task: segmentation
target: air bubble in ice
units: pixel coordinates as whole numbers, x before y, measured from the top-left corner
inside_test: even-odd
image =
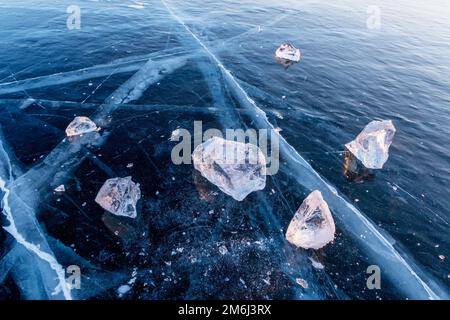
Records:
[[[123,178],[113,178],[109,179],[105,182],[96,196],[95,201],[104,209],[116,215],[134,218],[137,216],[136,207],[137,202],[140,198],[141,194],[140,191],[139,184],[132,181],[130,176]]]
[[[334,239],[335,229],[334,221],[328,206],[319,190],[315,190],[305,199],[295,214],[288,227],[286,234],[286,239],[295,246],[307,249],[319,249],[321,248]]]
[[[346,148],[357,158],[362,162],[365,167],[372,169],[381,169],[386,161],[388,160],[389,154],[389,148],[392,142],[396,130],[391,120],[384,120],[382,121],[374,121],[370,122],[356,138],[356,139],[346,144]]]
[[[87,117],[83,116],[78,116],[74,118],[74,119],[68,126],[65,131],[67,136],[74,136],[83,134],[95,131],[99,130],[98,129],[96,125],[92,120]]]
[[[233,141],[217,137],[214,137],[196,147],[192,155],[194,166],[203,176],[225,193],[231,196],[236,200],[241,201],[251,192],[264,189],[266,182],[266,159],[260,148],[253,144]]]

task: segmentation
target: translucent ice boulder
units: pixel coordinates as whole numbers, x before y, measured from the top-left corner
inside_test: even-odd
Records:
[[[288,43],[284,43],[286,44],[282,44],[276,51],[275,54],[276,58],[283,59],[295,62],[299,62],[300,60],[301,54],[299,49]]]
[[[296,246],[308,249],[320,249],[328,243],[334,240],[335,226],[334,221],[328,206],[324,200],[320,191],[315,190],[305,199],[295,214],[288,227],[286,234],[287,241]]]
[[[346,144],[346,148],[357,158],[362,162],[365,167],[372,169],[381,169],[389,156],[389,148],[392,142],[396,130],[391,120],[384,120],[382,121],[374,121],[370,122],[356,138],[356,139]]]
[[[83,116],[77,116],[79,117],[75,117],[73,121],[69,124],[65,131],[67,136],[74,136],[83,134],[95,131],[99,130],[98,129],[95,123],[87,117]]]
[[[116,215],[134,218],[137,216],[136,205],[141,196],[139,185],[138,183],[134,183],[129,176],[124,178],[113,178],[109,179],[105,182],[96,196],[95,201],[104,209]]]
[[[266,182],[266,159],[260,148],[253,144],[233,141],[217,137],[213,137],[202,144],[198,145],[195,149],[192,155],[194,166],[203,176],[225,193],[231,196],[237,201],[241,201],[251,192],[264,189]]]

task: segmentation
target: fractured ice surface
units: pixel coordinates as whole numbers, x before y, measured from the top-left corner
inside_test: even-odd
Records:
[[[12,260],[21,257],[24,263],[16,263],[12,269],[13,277],[24,298],[29,299],[72,299],[70,289],[67,285],[63,268],[58,262],[52,252],[35,217],[33,205],[28,203],[24,203],[20,197],[13,188],[12,179],[18,166],[11,163],[11,158],[7,152],[8,148],[0,131],[0,195],[2,195],[1,204],[2,212],[5,217],[5,224],[3,227],[16,241],[19,246],[17,250],[11,249],[12,254],[8,263],[11,267]],[[0,266],[9,260],[2,259]]]
[[[68,178],[85,157],[87,150],[80,141],[70,144],[66,138],[38,164],[25,173],[19,176],[16,171],[16,166],[9,161],[12,157],[3,152],[3,139],[0,139],[0,157],[5,156],[7,161],[0,161],[0,194],[3,198],[1,203],[5,224],[4,229],[16,240],[18,250],[11,251],[7,258],[0,261],[0,271],[6,271],[8,267],[23,299],[73,299],[71,289],[66,282],[64,266],[59,262],[46,241],[45,232],[41,229],[36,217],[42,196],[48,189],[48,184],[57,185]],[[120,98],[126,98],[117,102],[108,100],[104,103],[121,103],[135,99],[156,80],[161,79],[180,65],[171,60],[166,62],[159,62],[155,64],[155,71],[151,70],[146,63],[143,69],[149,76],[141,78],[142,72],[118,88],[112,96],[118,93]],[[59,74],[52,76],[26,80],[20,86],[16,83],[7,84],[0,87],[0,91],[4,89],[13,91],[24,90],[21,86],[32,87],[47,86],[53,84],[59,84],[59,80],[70,82],[94,75],[86,75],[78,71],[73,74]],[[91,118],[97,123],[108,118],[118,105],[102,105],[99,109]],[[115,72],[115,68],[105,67],[100,72],[111,74]],[[128,70],[139,69],[142,63],[127,66]],[[83,286],[83,298],[90,295],[91,290],[85,291],[85,280]],[[102,290],[106,287],[99,282],[96,287]],[[10,268],[15,260],[21,261]],[[111,282],[109,278],[107,283]]]
[[[349,233],[366,251],[371,258],[381,267],[389,271],[386,275],[396,283],[398,287],[407,297],[417,299],[447,297],[446,293],[437,285],[403,252],[398,247],[394,247],[389,240],[366,216],[350,203],[330,184],[318,174],[310,164],[285,140],[283,136],[279,135],[280,147],[280,152],[286,161],[285,170],[299,183],[312,190],[320,188],[337,217]],[[239,82],[216,55],[211,50],[174,11],[165,1],[160,0],[174,20],[178,22],[192,38],[193,42],[197,42],[215,66],[219,67],[223,79],[226,83],[230,93],[251,116],[254,124],[261,128],[273,129],[273,125],[269,121],[266,114],[255,102],[242,87]],[[361,234],[365,234],[365,239],[361,238]]]
[[[173,49],[168,49],[140,56],[135,56],[118,59],[106,64],[101,64],[91,67],[65,72],[47,75],[21,80],[4,83],[0,83],[0,95],[38,88],[58,85],[76,82],[84,81],[84,80],[110,76],[114,74],[132,72],[140,69],[148,59],[156,59],[174,55],[183,55],[187,56],[192,51],[175,48]]]
[[[350,181],[361,182],[373,179],[374,175],[375,175],[373,170],[366,167],[356,158],[354,154],[347,150],[343,151],[343,164],[342,168],[344,176]]]
[[[48,154],[42,162],[32,168],[12,183],[18,187],[25,185],[29,185],[32,180],[35,186],[24,189],[27,193],[27,202],[37,197],[35,190],[45,188],[49,181],[55,180],[55,184],[64,182],[63,180],[69,176],[72,169],[79,165],[86,155],[86,149],[82,147],[86,141],[80,139],[77,143],[72,143],[65,139]],[[104,102],[91,117],[96,124],[101,124],[102,128],[108,128],[111,123],[111,115],[119,107],[123,100],[113,102],[114,97],[126,98],[128,94],[143,82],[145,82],[145,88],[177,69],[180,66],[169,59],[154,64],[154,70],[150,70],[147,63],[127,81],[117,88]],[[94,143],[100,145],[106,141],[107,135],[102,136],[98,135],[95,139]],[[148,72],[147,78],[144,76],[142,70]],[[92,139],[89,138],[87,142],[92,143]],[[140,92],[145,89],[141,87]],[[21,192],[25,197],[23,189]],[[152,81],[148,81],[151,77]]]
[[[276,50],[275,55],[277,58],[284,59],[291,61],[298,62],[300,61],[301,54],[299,49],[288,43],[284,43],[286,44],[283,44]]]
[[[136,207],[137,202],[140,198],[141,194],[140,191],[139,184],[132,181],[130,176],[123,178],[112,178],[107,180],[103,185],[96,196],[95,201],[104,209],[116,215],[134,218],[137,216]]]
[[[389,154],[389,148],[392,142],[396,130],[391,120],[384,120],[382,121],[374,121],[370,122],[356,138],[356,139],[346,144],[347,149],[352,153],[363,163],[365,167],[373,169],[381,169],[386,161],[388,160]]]
[[[321,248],[334,239],[335,230],[335,226],[333,218],[327,204],[324,200],[320,191],[315,190],[305,199],[295,214],[288,227],[286,234],[286,239],[295,246],[307,249],[319,249]]]
[[[74,136],[83,134],[91,132],[97,131],[98,129],[96,125],[92,120],[87,117],[83,116],[77,116],[79,117],[75,117],[73,121],[69,124],[65,131],[67,136]]]
[[[245,143],[227,140],[217,137],[213,137],[202,144],[196,147],[192,155],[194,166],[203,176],[225,193],[231,196],[236,200],[241,201],[251,192],[264,189],[266,182],[266,160],[264,155],[260,149],[255,145],[249,143]]]

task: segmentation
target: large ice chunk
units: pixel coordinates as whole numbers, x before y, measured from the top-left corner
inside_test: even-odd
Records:
[[[276,50],[275,54],[276,58],[283,59],[291,61],[298,62],[300,61],[301,54],[299,49],[294,47],[292,44],[286,43],[284,44],[283,44]]]
[[[123,178],[113,178],[106,180],[96,196],[95,201],[104,209],[116,215],[134,218],[137,216],[136,207],[137,202],[140,198],[141,194],[140,191],[139,184],[132,181],[130,176]]]
[[[381,169],[389,156],[389,148],[392,142],[396,130],[391,120],[384,120],[382,121],[374,121],[370,122],[356,138],[356,139],[346,144],[347,149],[352,153],[362,162],[365,167],[372,169]]]
[[[233,141],[217,137],[213,137],[202,144],[198,145],[195,149],[192,155],[194,166],[203,176],[225,193],[231,196],[236,200],[241,201],[249,194],[254,191],[264,189],[266,182],[266,159],[260,148],[253,144]]]
[[[87,117],[83,116],[78,116],[74,118],[74,119],[68,126],[65,131],[67,136],[74,136],[83,134],[95,131],[99,130],[98,129],[96,125],[92,120]]]
[[[320,249],[328,243],[334,240],[335,226],[334,221],[328,206],[324,200],[320,191],[315,190],[304,200],[292,219],[288,227],[286,234],[286,239],[295,246],[307,249]]]

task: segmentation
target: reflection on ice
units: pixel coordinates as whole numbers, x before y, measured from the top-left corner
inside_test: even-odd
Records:
[[[113,234],[123,239],[127,239],[127,237],[131,235],[129,234],[132,232],[132,228],[124,223],[123,221],[116,217],[107,212],[105,212],[102,216],[102,221],[105,225],[111,232]]]
[[[298,63],[296,62],[291,60],[285,59],[278,57],[276,57],[276,60],[278,64],[282,65],[285,69],[286,70],[292,65]]]
[[[344,176],[350,181],[358,182],[362,182],[364,181],[373,179],[375,174],[374,170],[366,168],[365,166],[361,164],[359,160],[349,151],[343,151],[343,164],[342,168]]]
[[[214,199],[214,195],[212,191],[208,188],[208,181],[203,178],[200,172],[196,170],[193,175],[193,182],[199,195],[199,199],[203,201],[211,201]]]

